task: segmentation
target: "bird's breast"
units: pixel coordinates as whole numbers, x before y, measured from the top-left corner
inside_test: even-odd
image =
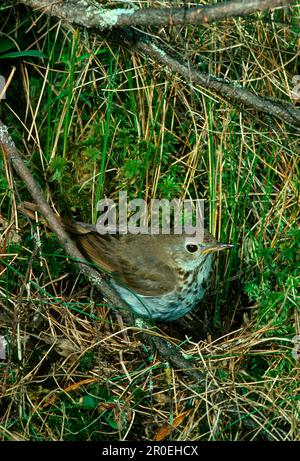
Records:
[[[173,321],[183,316],[193,309],[196,305],[204,296],[209,284],[212,262],[212,258],[208,257],[196,270],[188,271],[179,270],[178,273],[177,283],[173,290],[165,295],[157,296],[146,296],[140,295],[120,285],[115,281],[111,279],[111,283],[119,295],[137,315],[153,320],[168,321]]]

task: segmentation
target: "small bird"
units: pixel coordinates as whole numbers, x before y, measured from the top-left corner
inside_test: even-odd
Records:
[[[162,321],[173,321],[183,316],[192,310],[204,296],[210,284],[213,259],[217,252],[233,247],[233,245],[220,243],[205,229],[203,239],[187,234],[132,234],[128,233],[110,234],[100,234],[95,226],[87,223],[67,221],[61,218],[62,224],[87,260],[95,264],[105,272],[109,274],[109,283],[122,299],[137,315],[148,319]],[[25,202],[19,207],[23,213],[32,218],[33,212],[37,210],[35,205]]]
[[[158,234],[154,235],[148,234],[99,234],[92,224],[63,222],[65,229],[75,241],[79,249],[88,260],[94,263],[110,275],[109,282],[121,298],[137,315],[148,319],[162,321],[173,321],[183,316],[193,309],[204,296],[210,283],[214,253],[233,247],[233,245],[220,243],[205,229],[203,241],[198,241],[195,236],[184,234]]]

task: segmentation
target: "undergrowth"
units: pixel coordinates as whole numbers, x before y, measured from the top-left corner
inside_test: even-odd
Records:
[[[29,223],[17,210],[18,203],[31,198],[23,183],[15,176],[10,166],[1,157],[0,194],[1,213],[0,308],[0,332],[7,342],[7,356],[0,363],[2,377],[0,434],[2,440],[156,440],[170,438],[177,440],[299,440],[299,344],[294,338],[299,332],[299,136],[293,128],[263,114],[230,105],[228,101],[182,78],[123,45],[114,34],[109,38],[72,27],[6,1],[0,8],[0,73],[7,81],[14,65],[15,72],[0,108],[1,115],[25,161],[51,204],[60,215],[94,223],[97,218],[97,202],[104,196],[117,200],[119,191],[127,191],[129,198],[201,198],[205,200],[206,226],[219,240],[235,244],[230,253],[221,255],[215,266],[210,293],[193,313],[170,325],[157,325],[157,332],[174,343],[208,372],[209,379],[230,392],[230,397],[241,409],[241,420],[232,420],[224,405],[216,409],[208,389],[201,388],[181,370],[174,369],[144,345],[138,330],[119,324],[115,312],[77,271],[76,264],[65,255],[54,234],[45,229],[43,222]],[[163,44],[171,46],[200,70],[245,86],[256,94],[290,101],[291,81],[298,71],[299,41],[299,6],[288,9],[186,29],[171,27],[155,31]],[[251,429],[243,424],[244,419],[255,423]]]

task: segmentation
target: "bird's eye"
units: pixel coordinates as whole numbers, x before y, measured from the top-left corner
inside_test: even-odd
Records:
[[[195,244],[188,244],[187,243],[186,248],[189,253],[194,253],[198,250],[198,246]]]

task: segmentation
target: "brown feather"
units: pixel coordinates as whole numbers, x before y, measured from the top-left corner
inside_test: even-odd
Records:
[[[157,247],[155,244],[155,236],[147,235],[139,235],[139,236],[128,234],[114,235],[108,234],[102,235],[97,232],[95,226],[82,223],[72,223],[62,220],[64,226],[66,230],[76,242],[79,248],[87,259],[97,265],[102,269],[109,272],[112,277],[120,284],[125,286],[141,295],[150,296],[157,296],[166,294],[173,290],[176,283],[176,278],[174,270],[164,259],[157,254]],[[139,245],[137,245],[137,237],[139,240]],[[155,259],[152,254],[156,255]]]

